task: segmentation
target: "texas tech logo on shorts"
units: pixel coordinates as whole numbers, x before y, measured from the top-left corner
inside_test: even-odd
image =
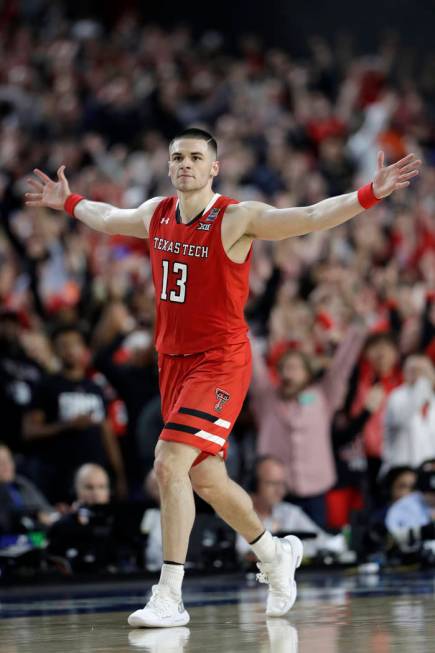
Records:
[[[222,411],[223,406],[230,398],[230,394],[225,391],[221,389],[217,388],[216,388],[215,392],[217,400],[218,400],[214,407],[215,411]]]

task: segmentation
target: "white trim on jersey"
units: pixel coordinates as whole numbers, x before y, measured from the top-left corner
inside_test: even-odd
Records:
[[[221,195],[220,193],[215,193],[209,203],[203,211],[201,215],[203,216],[206,213],[210,210],[217,200]],[[179,199],[177,199],[176,205],[176,209],[178,208],[179,204]]]

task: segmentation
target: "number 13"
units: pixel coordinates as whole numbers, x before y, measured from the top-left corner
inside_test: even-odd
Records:
[[[178,293],[174,290],[169,290],[169,301],[179,303],[184,303],[186,295],[186,285],[188,274],[188,268],[187,264],[177,262],[173,262],[172,267],[172,272],[180,277],[176,279],[176,284],[179,288]],[[167,286],[168,286],[169,266],[169,261],[163,259],[162,263],[163,267],[163,272],[162,289],[160,297],[163,300],[167,301],[168,297]]]

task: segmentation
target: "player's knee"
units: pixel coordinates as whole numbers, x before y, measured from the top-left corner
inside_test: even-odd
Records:
[[[219,486],[216,484],[208,482],[196,482],[192,481],[192,486],[194,490],[203,500],[212,505],[219,493]]]
[[[188,471],[183,469],[183,467],[177,457],[171,454],[161,454],[156,457],[154,464],[154,469],[159,486],[166,485],[169,483],[182,476],[188,476]]]

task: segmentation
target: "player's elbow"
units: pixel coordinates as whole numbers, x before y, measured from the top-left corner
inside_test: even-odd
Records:
[[[322,215],[321,211],[318,206],[316,204],[304,207],[305,215],[305,221],[307,228],[307,233],[321,230],[325,228],[324,222],[322,220]]]
[[[113,234],[117,233],[115,228],[116,222],[114,218],[112,209],[109,209],[102,217],[102,225],[101,232],[108,234]]]

